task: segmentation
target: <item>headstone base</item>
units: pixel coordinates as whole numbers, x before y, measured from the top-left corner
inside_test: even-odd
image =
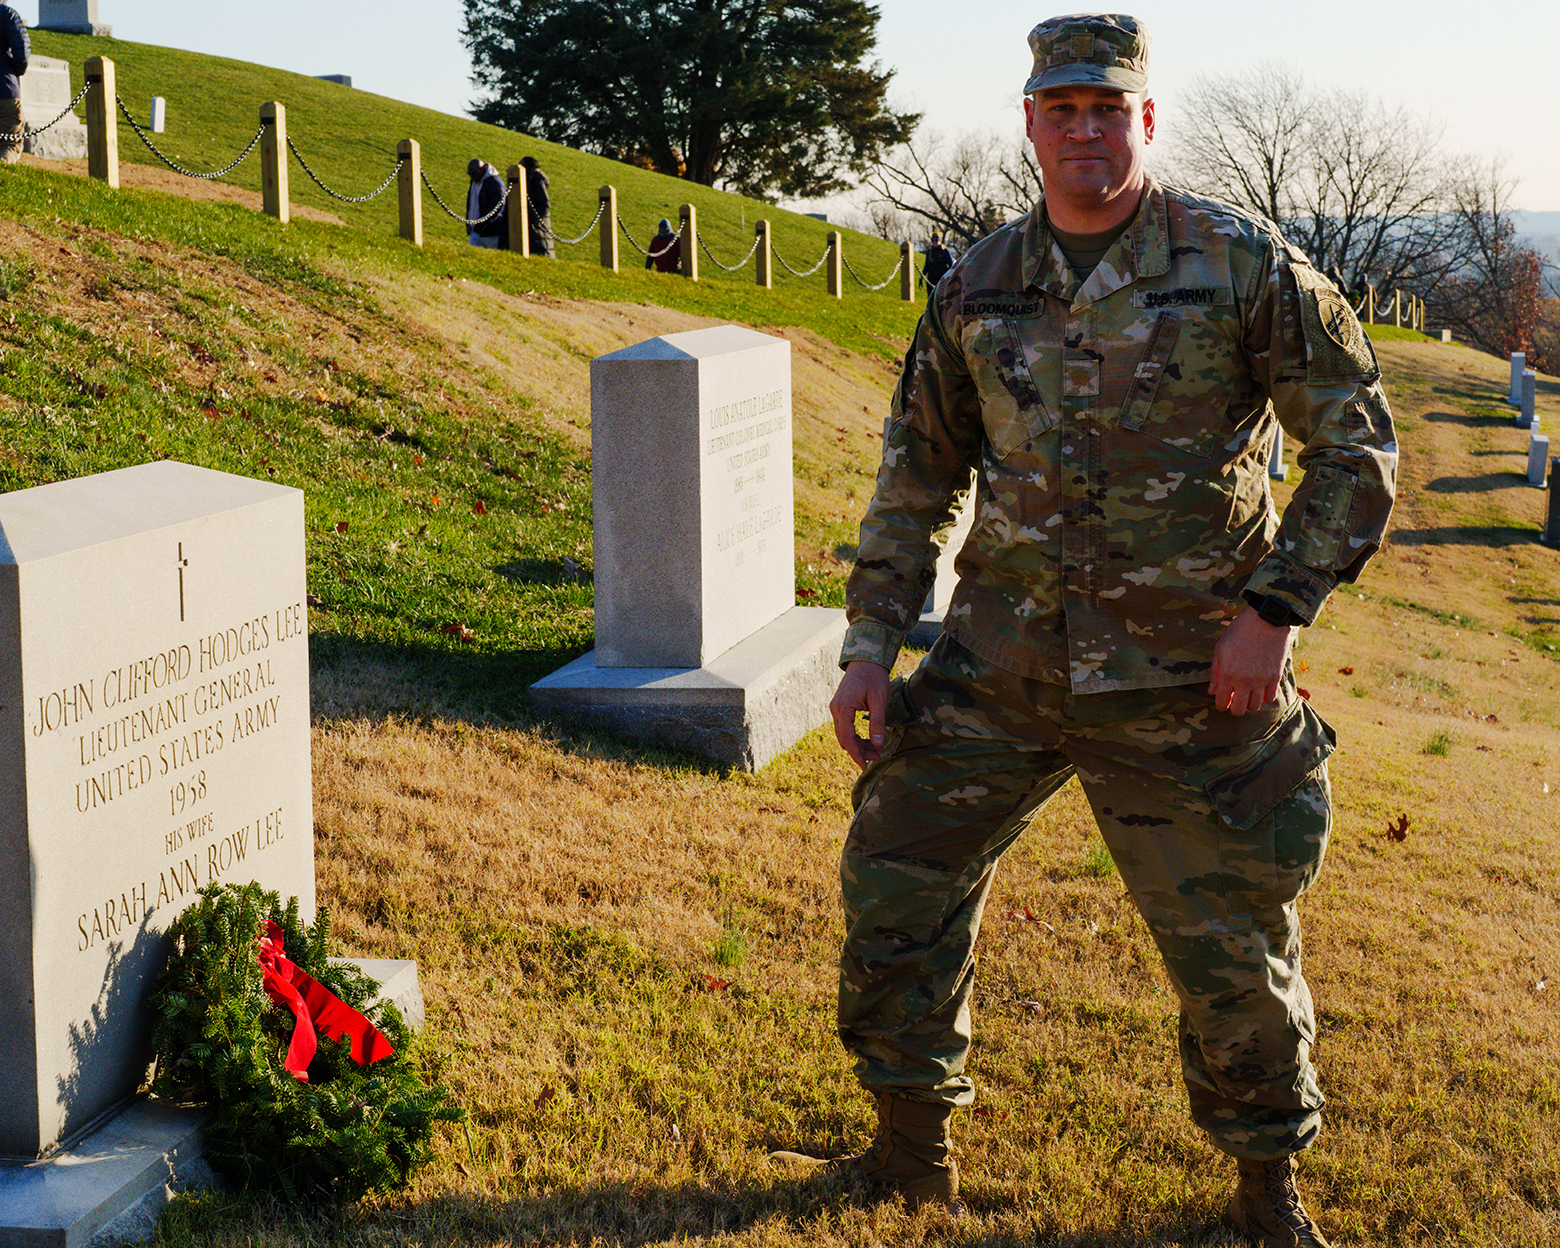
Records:
[[[46,26],[41,24],[33,28],[58,32],[99,37],[112,37],[113,27],[108,24],[93,22],[84,22],[80,23],[54,23]]]
[[[27,131],[23,143],[23,151],[41,159],[56,160],[85,159],[87,155],[87,133],[85,125],[77,121],[75,125],[70,124],[72,119],[67,119],[42,132]]]
[[[637,738],[673,745],[749,770],[758,770],[828,718],[828,704],[839,681],[838,657],[846,626],[843,610],[795,606],[700,668],[597,668],[593,651],[530,686],[532,704]]]
[[[0,1165],[0,1248],[74,1248],[148,1238],[162,1209],[178,1191],[211,1185],[215,1176],[201,1156],[200,1129],[211,1114],[207,1109],[183,1109],[155,1100],[139,1100],[74,1145],[40,1161]]]
[[[415,960],[351,958],[339,960],[352,964],[380,984],[380,998],[389,1000],[397,1009],[407,1027],[413,1031],[420,1030],[425,1020],[425,1006]]]

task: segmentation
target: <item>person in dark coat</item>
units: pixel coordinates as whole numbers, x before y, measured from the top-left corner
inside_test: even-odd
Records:
[[[541,170],[535,156],[525,156],[520,163],[525,169],[526,185],[530,217],[530,250],[532,255],[556,259],[555,242],[551,224],[549,182],[547,175]]]
[[[923,279],[928,286],[935,286],[938,281],[952,266],[952,254],[942,245],[940,233],[933,233],[925,250],[925,261],[923,271]]]
[[[664,218],[659,221],[657,233],[650,243],[644,267],[649,270],[653,265],[661,273],[678,273],[680,263],[680,240],[672,231],[669,219]]]
[[[503,213],[496,211],[504,198],[504,182],[492,165],[474,157],[468,164],[469,188],[466,214],[468,222],[468,241],[470,245],[493,249],[499,248],[504,230],[505,218]]]
[[[5,4],[0,4],[0,42],[3,46],[3,54],[0,58],[0,162],[17,163],[21,160],[23,130],[20,77],[27,72],[30,54],[30,40],[23,20],[16,10]]]

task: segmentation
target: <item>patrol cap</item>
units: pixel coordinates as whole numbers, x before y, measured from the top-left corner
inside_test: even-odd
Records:
[[[1088,13],[1053,17],[1037,25],[1027,37],[1034,59],[1032,72],[1024,88],[1025,95],[1050,87],[1079,84],[1101,86],[1125,92],[1140,92],[1146,87],[1150,38],[1147,30],[1135,17],[1122,14]]]

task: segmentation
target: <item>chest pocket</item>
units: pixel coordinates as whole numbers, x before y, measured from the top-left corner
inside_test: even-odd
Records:
[[[966,356],[978,392],[986,436],[997,456],[1004,458],[1056,425],[1056,419],[1042,399],[1016,326],[1012,321],[993,319],[976,322],[967,329]]]
[[[1188,308],[1189,317],[1168,309],[1160,312],[1129,381],[1118,418],[1121,428],[1140,432],[1181,451],[1206,459],[1218,459],[1236,430],[1230,414],[1240,408],[1247,388],[1230,370],[1230,344],[1220,325]],[[1258,400],[1249,412],[1255,416],[1265,404]]]

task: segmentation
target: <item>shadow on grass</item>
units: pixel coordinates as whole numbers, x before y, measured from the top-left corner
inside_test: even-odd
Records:
[[[580,657],[589,647],[564,647],[499,653],[459,652],[438,645],[377,642],[331,634],[310,635],[311,721],[400,719],[428,724],[440,719],[470,726],[525,730],[559,749],[578,756],[727,777],[735,768],[674,746],[642,742],[601,727],[586,725],[561,714],[540,711],[531,705],[529,685]]]
[[[1429,422],[1461,425],[1470,428],[1514,428],[1515,409],[1508,409],[1510,415],[1487,412],[1471,414],[1466,412],[1432,411],[1424,413],[1421,419]],[[1499,403],[1500,399],[1480,393],[1468,392],[1464,393],[1452,392],[1452,396],[1488,406]],[[1447,388],[1437,388],[1440,392],[1445,393]]]
[[[962,1201],[968,1216],[956,1217],[936,1209],[886,1214],[904,1219],[897,1225],[868,1210],[883,1199],[860,1181],[817,1176],[771,1182],[716,1177],[707,1182],[610,1181],[515,1196],[461,1192],[332,1208],[289,1205],[264,1194],[195,1192],[173,1203],[159,1225],[159,1242],[166,1244],[328,1243],[346,1248],[391,1243],[485,1244],[498,1242],[543,1245],[609,1244],[622,1248],[749,1236],[771,1227],[789,1241],[815,1227],[820,1239],[830,1242],[854,1241],[862,1216],[873,1220],[867,1241],[957,1243],[969,1248],[1030,1248],[1040,1242],[1051,1248],[1232,1248],[1245,1243],[1213,1217],[1187,1211],[1120,1228],[1095,1228],[1039,1235],[1031,1226],[977,1231],[977,1219],[1013,1214],[1009,1200],[985,1201],[977,1195]]]
[[[1476,546],[1494,549],[1502,549],[1514,546],[1538,544],[1540,530],[1534,525],[1508,526],[1450,526],[1415,528],[1395,528],[1392,532],[1392,543],[1401,547],[1434,546]]]
[[[1516,471],[1489,473],[1473,476],[1449,476],[1437,478],[1426,483],[1422,489],[1431,492],[1445,494],[1477,494],[1506,489],[1529,488],[1525,471]]]

